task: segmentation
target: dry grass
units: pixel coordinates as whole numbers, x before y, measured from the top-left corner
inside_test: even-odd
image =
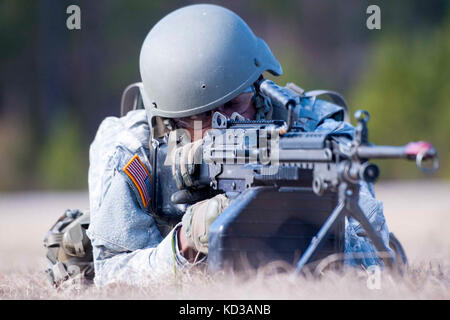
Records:
[[[0,297],[4,299],[450,299],[450,265],[443,265],[439,261],[413,265],[403,277],[394,276],[386,273],[382,274],[379,289],[368,289],[368,275],[363,271],[348,271],[343,274],[332,272],[326,273],[321,279],[295,278],[285,274],[265,276],[262,271],[251,277],[196,274],[187,274],[142,287],[123,285],[112,285],[99,289],[93,286],[67,285],[64,289],[56,290],[50,287],[40,270],[26,269],[8,272],[0,274]]]
[[[46,230],[66,207],[79,208],[87,208],[87,193],[16,194],[0,195],[0,299],[450,299],[450,202],[446,199],[450,194],[450,184],[439,182],[416,183],[385,183],[376,186],[377,197],[384,202],[385,214],[390,228],[403,243],[410,261],[410,266],[402,278],[386,273],[381,274],[380,289],[369,289],[367,285],[368,277],[365,271],[348,270],[344,273],[326,272],[321,279],[303,278],[294,278],[284,274],[269,275],[266,271],[261,270],[257,273],[244,277],[188,273],[176,278],[172,277],[145,287],[132,287],[124,285],[117,285],[99,289],[92,286],[69,286],[62,290],[56,290],[50,287],[43,272],[45,264],[41,238]]]

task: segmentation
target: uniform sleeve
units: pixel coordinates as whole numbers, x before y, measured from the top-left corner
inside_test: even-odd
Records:
[[[173,276],[177,269],[184,268],[190,263],[179,253],[176,236],[179,224],[163,239],[160,234],[153,217],[141,208],[123,175],[118,172],[111,179],[111,184],[99,209],[91,213],[91,221],[88,234],[92,242],[93,248],[95,272],[95,285],[102,286],[112,283],[143,284],[169,276]]]

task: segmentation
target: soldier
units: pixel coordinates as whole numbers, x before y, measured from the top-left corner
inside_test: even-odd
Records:
[[[203,133],[210,128],[212,111],[218,110],[227,115],[237,112],[249,119],[270,119],[273,115],[272,105],[268,99],[255,91],[253,85],[265,70],[275,75],[282,74],[282,68],[264,41],[255,36],[243,20],[231,11],[216,5],[192,5],[172,12],[154,26],[144,41],[140,55],[141,93],[145,110],[132,110],[122,118],[108,117],[102,122],[90,149],[89,188],[91,220],[87,233],[92,243],[96,286],[102,286],[110,283],[123,282],[131,284],[142,284],[148,279],[156,279],[172,273],[176,270],[204,263],[208,252],[208,230],[213,221],[231,202],[222,194],[189,206],[181,219],[162,216],[151,207],[151,181],[157,173],[152,171],[151,160],[152,143],[158,139],[167,139],[178,128],[186,129],[193,140],[173,150],[173,175],[178,184],[189,185],[193,156],[201,147]],[[361,205],[366,214],[382,234],[387,244],[389,235],[384,219],[381,203],[375,200],[370,186],[365,185],[361,190]],[[373,247],[359,232],[360,227],[350,220],[346,230],[346,251],[372,251]],[[352,130],[329,118],[318,129],[328,126]],[[377,261],[368,259],[366,264],[372,264]],[[200,130],[194,131],[196,120]]]

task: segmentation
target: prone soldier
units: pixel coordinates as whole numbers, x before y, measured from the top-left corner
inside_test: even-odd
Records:
[[[147,35],[140,52],[140,71],[143,82],[133,85],[139,89],[144,108],[130,111],[121,117],[107,117],[101,124],[90,148],[89,186],[90,222],[87,235],[91,241],[96,286],[119,282],[140,284],[172,274],[176,270],[204,264],[207,260],[209,227],[232,201],[224,194],[206,195],[190,194],[192,205],[178,205],[170,215],[160,211],[153,201],[160,195],[155,194],[155,180],[174,179],[179,187],[192,185],[195,157],[201,152],[203,135],[210,128],[213,111],[219,111],[229,118],[234,112],[249,120],[281,119],[282,114],[262,92],[255,88],[264,71],[279,77],[282,73],[282,68],[265,42],[256,36],[242,19],[231,11],[218,5],[191,5],[174,11],[158,22]],[[328,129],[352,132],[353,128],[336,114],[343,114],[343,107],[331,103],[323,103],[310,110],[306,130],[311,131]],[[389,233],[383,213],[382,203],[376,200],[371,184],[361,183],[359,198],[360,207],[388,247]],[[356,221],[348,219],[345,226],[345,252],[371,252],[376,251]],[[156,147],[171,140],[176,139],[176,147],[170,151],[173,178],[164,176],[152,166]],[[366,266],[381,263],[376,256],[361,260]],[[184,129],[185,134],[180,135],[177,129]]]

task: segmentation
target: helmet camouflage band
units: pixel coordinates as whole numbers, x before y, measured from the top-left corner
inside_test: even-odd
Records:
[[[237,96],[255,82],[265,70],[275,75],[281,75],[282,68],[265,42],[256,36],[242,19],[231,11],[217,5],[199,4],[181,8],[167,15],[152,28],[144,41],[140,55],[140,69],[143,85],[142,93],[144,105],[151,116],[159,116],[169,118],[185,117],[211,110]]]

